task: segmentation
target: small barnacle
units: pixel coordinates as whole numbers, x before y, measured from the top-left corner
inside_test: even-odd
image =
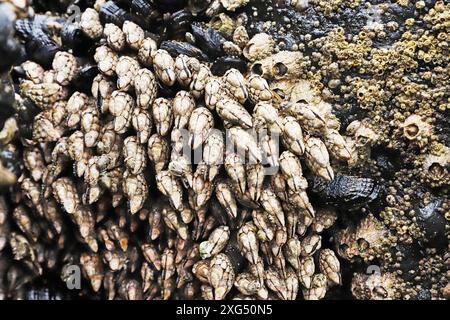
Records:
[[[129,201],[129,207],[131,214],[137,213],[143,206],[148,195],[148,186],[144,176],[141,174],[134,175],[125,170],[123,178],[123,191]]]
[[[33,148],[26,148],[24,151],[23,155],[23,159],[25,167],[29,170],[33,179],[33,180],[37,181],[41,180],[45,164],[43,156],[39,148],[35,147]]]
[[[43,82],[44,75],[45,71],[42,66],[41,66],[35,62],[31,61],[27,61],[23,62],[20,67],[22,68],[28,80],[34,81],[32,82],[36,84]]]
[[[138,59],[141,64],[147,67],[149,67],[153,65],[153,58],[157,50],[158,50],[156,41],[151,38],[145,38],[141,43],[140,47],[137,54]]]
[[[175,62],[174,60],[167,51],[162,49],[158,49],[155,53],[153,57],[153,64],[157,77],[166,85],[170,86],[174,85],[176,80],[175,67]]]
[[[130,91],[134,85],[134,83],[137,73],[140,68],[138,61],[133,58],[126,56],[122,56],[118,59],[115,70],[118,78],[117,81],[117,86],[118,90],[125,91]]]
[[[50,118],[50,114],[44,111],[35,117],[33,125],[33,140],[37,142],[52,142],[57,140],[62,137],[63,133],[63,129],[59,127],[54,126],[52,122],[49,118]]]
[[[146,166],[147,161],[146,158],[146,152],[143,146],[139,142],[137,136],[129,136],[124,141],[124,146],[123,150],[124,162],[127,168],[133,176],[142,173]]]
[[[217,104],[223,97],[223,84],[220,78],[212,76],[208,79],[208,80],[205,86],[205,90],[204,94],[206,106],[211,110],[214,110]]]
[[[340,285],[341,283],[340,263],[334,252],[330,249],[323,249],[320,253],[319,260],[319,264],[320,270],[331,282]]]
[[[450,183],[450,174],[449,170],[450,158],[450,148],[443,146],[442,150],[436,153],[430,153],[425,156],[422,167],[423,168],[422,175],[424,179],[432,185],[440,186]]]
[[[152,72],[145,68],[141,68],[143,69],[138,70],[133,81],[137,97],[136,101],[138,106],[143,109],[149,109],[153,103],[156,97],[157,93],[157,83],[156,78]]]
[[[83,31],[89,38],[93,39],[97,39],[101,37],[103,33],[103,27],[100,21],[99,13],[95,10],[91,8],[87,8],[81,15],[80,26]]]
[[[273,93],[268,85],[267,80],[260,76],[261,75],[253,74],[247,79],[249,96],[250,101],[256,104],[260,102],[271,102],[273,97]]]
[[[129,21],[125,21],[122,28],[124,35],[125,33],[126,41],[127,43],[130,48],[137,50],[139,50],[143,41],[145,37],[144,30],[139,26],[133,22]]]
[[[55,72],[55,81],[61,85],[66,86],[71,82],[76,75],[78,68],[78,64],[76,58],[72,54],[62,51],[58,51],[55,55],[52,65],[53,69]]]
[[[252,65],[251,68],[252,73],[260,75],[267,79],[281,80],[286,79],[293,79],[300,78],[304,67],[304,58],[302,53],[297,51],[280,51],[280,52],[260,60],[255,61]],[[244,49],[244,55],[246,54]]]
[[[157,98],[154,102],[152,106],[152,113],[156,129],[159,135],[164,136],[169,134],[173,124],[173,112],[172,101],[164,98]]]
[[[250,1],[248,0],[220,0],[221,3],[224,8],[229,11],[233,12],[237,9],[246,5]]]
[[[230,69],[223,75],[223,81],[226,91],[233,97],[242,104],[247,100],[248,96],[248,92],[247,85],[243,76],[237,69]]]
[[[98,111],[93,105],[89,105],[88,107],[84,109],[81,113],[81,128],[84,134],[84,139],[86,147],[90,148],[95,146],[100,133],[100,125],[101,127]]]
[[[199,98],[203,95],[205,88],[206,85],[209,79],[212,75],[210,69],[207,65],[203,64],[200,64],[199,68],[194,72],[191,83],[190,84],[190,88],[191,92],[195,98]]]
[[[102,74],[98,74],[93,80],[91,90],[92,96],[96,99],[96,103],[97,107],[101,113],[106,113],[109,108],[109,101],[113,92],[116,88],[115,83],[107,78]]]
[[[119,57],[114,51],[105,45],[97,47],[94,56],[94,60],[97,62],[98,68],[104,75],[109,76],[113,76],[115,73],[116,68]]]
[[[375,133],[375,131],[368,125],[367,121],[361,121],[355,120],[348,125],[346,129],[347,134],[354,137],[356,146],[361,147],[371,146],[379,139],[379,135]]]
[[[243,50],[243,54],[246,58],[252,62],[263,59],[270,55],[274,51],[275,43],[274,39],[269,34],[265,33],[258,33],[250,39]]]
[[[426,143],[428,138],[432,135],[432,126],[426,122],[422,120],[420,116],[415,114],[408,117],[401,126],[401,128],[403,131],[403,136],[407,138],[407,139],[411,141],[415,140],[420,144]]]
[[[328,181],[334,180],[334,173],[329,161],[329,155],[326,147],[324,143],[319,139],[314,137],[310,137],[306,142],[305,149],[305,155],[306,165],[317,175],[323,178]]]
[[[137,134],[138,139],[140,144],[146,144],[150,137],[152,129],[153,124],[152,122],[152,118],[149,112],[145,110],[139,108],[135,108],[132,117],[132,125],[135,130]]]
[[[106,23],[103,32],[108,44],[108,46],[112,48],[113,50],[118,52],[123,50],[125,48],[126,40],[124,32],[117,26],[116,25],[111,23]]]
[[[21,83],[20,88],[21,93],[26,97],[30,98],[37,106],[43,109],[46,109],[52,106],[53,104],[66,98],[68,93],[66,89],[60,85],[56,83],[40,83],[36,84],[31,81],[27,80]]]
[[[227,123],[238,125],[245,129],[251,128],[253,125],[251,116],[248,112],[240,103],[235,101],[231,99],[226,99],[226,98],[218,101],[216,105],[216,110],[218,114],[223,120],[229,122]]]
[[[173,100],[174,127],[178,129],[182,129],[186,127],[189,121],[190,116],[192,112],[196,106],[196,103],[192,95],[189,92],[181,90],[183,91],[178,91]]]
[[[353,296],[357,299],[382,300],[390,300],[398,298],[396,288],[401,286],[402,282],[402,279],[398,277],[395,273],[387,272],[382,273],[364,274],[358,273],[354,275],[352,281],[351,285],[351,289]]]
[[[347,161],[351,159],[352,155],[352,150],[347,144],[346,140],[341,136],[337,130],[333,129],[326,129],[324,136],[324,142],[328,150],[333,157],[339,160],[343,161]]]
[[[131,119],[134,107],[134,100],[129,94],[119,91],[114,91],[112,94],[109,105],[109,109],[111,114],[115,116],[114,123],[114,130],[118,133],[124,133],[127,129],[131,123]]]
[[[244,26],[239,26],[234,30],[233,35],[233,42],[239,46],[242,50],[246,46],[250,39],[246,29]]]

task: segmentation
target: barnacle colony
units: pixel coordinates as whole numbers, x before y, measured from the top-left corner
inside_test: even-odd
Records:
[[[132,2],[129,12],[113,1],[99,1],[91,8],[86,8],[74,27],[92,48],[81,54],[67,44],[56,52],[21,64],[15,77],[20,84],[16,100],[19,111],[31,104],[37,108],[30,135],[21,137],[23,173],[16,177],[18,190],[10,202],[0,197],[0,250],[7,245],[12,249],[12,259],[20,261],[21,267],[6,268],[9,277],[23,277],[24,267],[30,275],[24,284],[51,271],[65,282],[72,266],[80,266],[91,287],[82,288],[79,295],[117,299],[323,299],[344,282],[340,261],[369,263],[377,259],[394,263],[390,249],[415,230],[413,225],[407,225],[404,237],[393,235],[389,227],[402,230],[409,219],[391,219],[399,210],[391,205],[401,201],[408,205],[410,198],[390,194],[379,219],[370,212],[348,226],[342,212],[367,211],[385,196],[375,179],[353,176],[371,157],[372,147],[386,137],[369,119],[356,119],[343,125],[336,114],[332,92],[317,83],[323,72],[317,69],[307,52],[300,50],[284,50],[271,33],[260,31],[249,36],[244,15],[232,13],[249,1],[216,1],[191,1],[189,6],[167,18],[172,22],[187,16],[195,9],[213,18],[208,26],[197,22],[187,30],[172,28],[164,41],[153,34],[139,13],[138,7],[160,24],[158,8],[150,1]],[[422,112],[398,115],[393,137],[427,151],[421,164],[433,176],[421,178],[435,185],[442,176],[448,175],[448,148],[425,149],[434,138],[433,127]],[[351,291],[356,298],[403,298],[412,292],[407,281],[394,284],[398,276],[390,271],[380,276],[354,275]],[[378,103],[382,93],[379,84],[357,82],[345,92],[353,92],[361,108],[368,110]],[[34,27],[41,34],[54,20],[38,15],[17,23],[32,36]],[[338,64],[329,63],[322,71],[331,75],[328,85],[333,90],[340,86]],[[25,286],[19,284],[0,289],[7,298],[21,297]],[[421,264],[422,270],[441,256],[431,252]],[[339,32],[328,34],[338,45],[344,45]],[[301,12],[309,3],[298,1],[291,4]],[[337,49],[324,44],[322,49],[340,57]],[[78,85],[80,76],[88,76],[87,87]],[[352,67],[363,65],[358,54]],[[310,41],[309,47],[321,46],[320,41]],[[334,225],[337,220],[344,221],[344,229]]]

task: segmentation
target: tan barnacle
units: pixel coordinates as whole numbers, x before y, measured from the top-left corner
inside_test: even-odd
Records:
[[[104,27],[103,33],[106,38],[109,47],[110,47],[115,51],[121,51],[125,48],[126,40],[124,32],[119,27],[112,23],[107,23]]]
[[[103,265],[100,258],[97,254],[91,253],[83,253],[80,258],[80,263],[82,267],[85,274],[90,281],[92,288],[94,292],[98,292],[101,287],[103,279]]]
[[[63,207],[66,212],[70,214],[74,214],[80,205],[80,201],[79,196],[74,183],[68,178],[64,177],[65,178],[60,178],[54,182],[52,186],[53,192],[55,198]]]
[[[205,142],[209,135],[211,130],[214,126],[214,121],[213,116],[207,108],[203,107],[199,107],[193,111],[189,120],[188,128],[190,135],[189,140],[189,144],[194,150],[201,146]]]
[[[305,10],[309,5],[309,0],[291,0],[290,3],[290,5],[294,7],[296,10],[301,11]]]
[[[295,236],[287,240],[286,244],[283,249],[284,255],[285,256],[287,261],[291,264],[294,269],[298,271],[300,267],[301,242],[300,241],[297,236]]]
[[[135,104],[134,99],[128,94],[124,92],[118,91],[114,91],[112,94],[109,105],[109,110],[112,115],[115,116],[114,123],[114,129],[117,133],[121,134],[125,132],[128,128],[130,124],[133,111]]]
[[[184,87],[189,87],[193,79],[195,72],[199,70],[200,66],[200,62],[196,58],[188,56],[181,54],[176,57],[174,69],[175,71],[177,82]]]
[[[214,290],[214,297],[216,300],[220,300],[224,299],[233,286],[235,279],[235,274],[230,260],[228,256],[222,253],[219,253],[212,259],[210,263],[208,279],[210,284]]]
[[[334,252],[330,249],[323,249],[320,253],[319,260],[319,264],[320,270],[332,283],[340,285],[342,280],[341,279],[340,267],[340,263]]]
[[[315,266],[314,259],[312,256],[308,256],[301,259],[299,263],[298,276],[300,282],[305,289],[307,289],[311,288],[312,278],[315,272]]]
[[[23,70],[28,80],[30,80],[34,83],[36,84],[41,83],[43,82],[44,74],[45,71],[44,68],[35,62],[27,60],[28,61],[23,62],[20,66]]]
[[[313,222],[312,223],[311,227],[314,232],[319,233],[333,226],[337,219],[337,215],[336,210],[332,207],[325,207],[317,210],[316,215]]]
[[[244,162],[241,156],[235,153],[230,153],[226,154],[224,161],[224,166],[226,171],[228,175],[232,180],[232,181],[236,183],[241,193],[245,193],[246,189],[246,175]]]
[[[247,152],[249,160],[249,163],[256,163],[262,161],[262,153],[257,143],[255,136],[250,132],[239,127],[233,127],[229,129],[230,139],[233,144],[233,146],[237,147],[237,151],[239,156],[244,156]]]
[[[216,197],[222,207],[223,207],[227,214],[229,218],[233,220],[237,218],[238,210],[234,194],[233,194],[232,190],[227,182],[223,181],[219,181],[216,185],[215,192]]]
[[[24,150],[23,155],[23,160],[25,167],[29,170],[34,181],[40,181],[42,177],[43,171],[45,164],[44,160],[43,155],[39,148],[35,147],[29,147]]]
[[[213,181],[217,175],[223,163],[224,151],[225,144],[223,135],[220,131],[212,130],[205,142],[203,150],[203,161],[207,168],[208,172],[206,172],[207,176],[210,181]]]
[[[268,214],[272,223],[276,224],[278,227],[282,228],[286,227],[284,213],[280,202],[273,191],[269,188],[264,188],[261,194],[260,201],[261,205]]]
[[[103,27],[100,20],[99,13],[95,10],[91,8],[87,8],[82,14],[81,17],[80,26],[83,31],[89,38],[93,39],[97,39],[101,37],[103,33]]]
[[[369,119],[365,119],[361,121],[356,120],[352,122],[347,126],[346,130],[347,134],[354,137],[356,146],[361,147],[371,146],[379,139],[379,135],[375,133],[375,132],[368,123],[369,123]]]
[[[220,0],[221,3],[224,8],[229,11],[233,12],[237,9],[246,5],[249,1],[250,0]]]
[[[255,107],[253,113],[253,117],[256,119],[262,119],[263,123],[265,123],[272,134],[281,134],[283,129],[281,118],[279,117],[277,109],[275,109],[271,103],[267,102],[259,102]]]
[[[272,79],[277,80],[299,78],[301,77],[303,66],[303,53],[296,51],[280,51],[280,52],[270,56],[264,59],[254,62],[251,68],[252,73],[260,75],[267,79]],[[268,44],[263,44],[266,46]],[[244,54],[245,56],[245,49]]]
[[[162,272],[161,275],[162,286],[161,291],[161,295],[164,300],[168,300],[173,290],[173,282],[171,278],[175,275],[176,271],[174,260],[175,260],[175,254],[173,250],[166,248],[163,253],[161,257]]]
[[[288,186],[291,190],[295,191],[306,190],[308,184],[306,180],[302,174],[302,169],[300,161],[294,154],[289,151],[284,151],[280,156],[280,168],[286,180]]]
[[[287,300],[296,300],[298,294],[299,288],[299,282],[298,278],[296,274],[293,270],[289,270],[286,275],[285,282],[286,280],[287,294]]]
[[[287,289],[285,280],[278,270],[272,267],[266,271],[266,277],[265,282],[268,288],[272,291],[276,293],[279,299],[286,300],[287,300]]]
[[[230,232],[229,227],[225,226],[220,226],[213,231],[209,237],[207,241],[202,242],[199,246],[200,254],[201,258],[204,259],[212,257],[216,255],[222,251],[226,246],[228,242],[230,236]]]
[[[240,56],[242,53],[242,51],[240,47],[236,44],[230,41],[225,41],[222,46],[225,53],[230,56]]]
[[[243,49],[249,41],[250,39],[246,29],[244,26],[239,26],[234,30],[233,35],[233,42],[238,45],[241,49]]]
[[[149,70],[144,67],[136,72],[135,77],[133,81],[136,94],[137,98],[136,101],[138,106],[143,109],[149,109],[153,103],[156,97],[157,93],[157,82],[155,77],[153,73]]]
[[[135,109],[132,116],[132,125],[133,127],[136,131],[139,143],[143,144],[147,143],[150,137],[152,129],[153,124],[152,122],[152,118],[149,112],[145,110],[143,110],[139,108],[135,108]]]
[[[194,73],[193,72],[192,80],[189,87],[192,94],[195,98],[200,98],[204,93],[205,88],[208,81],[212,74],[209,67],[206,65],[202,63]]]
[[[175,62],[174,60],[167,51],[162,49],[158,49],[155,53],[153,57],[153,64],[157,77],[166,85],[170,86],[174,85],[176,80],[175,69]]]
[[[116,67],[116,73],[118,78],[117,81],[117,86],[118,90],[125,91],[129,91],[133,88],[135,79],[137,75],[137,73],[140,68],[138,61],[131,57],[127,56],[120,56],[117,62]]]
[[[57,140],[62,137],[63,133],[63,129],[59,127],[55,127],[50,119],[49,120],[50,115],[44,111],[36,116],[34,120],[33,127],[33,141],[40,142],[52,142]]]
[[[161,136],[157,134],[153,134],[150,138],[148,142],[148,156],[151,162],[154,164],[155,170],[157,173],[163,170],[169,160],[170,154],[169,145],[166,139]]]
[[[165,98],[157,98],[154,102],[152,106],[152,112],[155,126],[157,131],[161,136],[165,136],[169,134],[173,123],[173,112],[172,101]]]
[[[72,95],[69,99],[66,105],[67,117],[66,121],[69,128],[73,128],[77,127],[81,120],[81,116],[83,109],[85,109],[90,102],[90,98],[86,94],[76,91]]]
[[[234,285],[243,295],[248,296],[256,295],[261,288],[261,284],[257,278],[251,274],[249,273],[241,273],[237,275]]]
[[[320,300],[324,298],[326,294],[327,290],[327,279],[325,275],[320,273],[319,274],[315,274],[312,278],[310,288],[303,290],[303,295],[305,300]]]
[[[266,79],[261,76],[257,74],[253,74],[247,79],[249,96],[250,101],[256,104],[259,102],[269,102],[273,99],[274,95],[268,84]]]
[[[329,157],[327,149],[324,143],[319,139],[314,137],[310,137],[306,142],[305,155],[306,165],[317,175],[325,179],[325,180],[330,181],[334,179],[334,173],[329,161]]]
[[[261,163],[248,163],[246,166],[248,194],[253,201],[257,201],[260,199],[264,181],[265,175],[265,169]]]
[[[209,276],[210,268],[209,269],[211,259],[205,259],[197,262],[192,266],[192,271],[193,273],[201,283],[209,283],[209,279],[208,281]]]
[[[270,34],[264,33],[258,33],[250,39],[243,50],[243,53],[246,58],[252,62],[263,59],[270,55],[274,50],[275,46],[275,42]]]
[[[97,142],[98,138],[100,134],[101,125],[99,115],[97,110],[94,105],[90,104],[81,113],[81,128],[84,134],[84,140],[86,147],[90,148],[95,146]]]
[[[222,79],[224,84],[225,90],[233,97],[242,104],[247,100],[248,96],[248,92],[247,85],[243,76],[239,70],[231,68],[224,75]]]
[[[131,214],[137,213],[143,206],[146,199],[148,195],[148,186],[144,176],[141,174],[137,174],[135,175],[127,171],[125,171],[123,178],[123,185],[122,187],[125,194],[129,201],[129,206]]]
[[[282,113],[294,117],[298,121],[302,128],[311,134],[321,135],[325,131],[327,124],[325,117],[316,106],[309,104],[300,102],[296,103],[287,103],[282,106]]]
[[[209,180],[205,179],[203,174],[196,171],[194,174],[192,186],[192,191],[190,194],[190,202],[192,202],[194,209],[198,210],[204,206],[210,199],[212,195],[214,190],[213,185]]]
[[[151,38],[145,38],[141,43],[137,56],[140,63],[146,67],[149,67],[153,65],[153,58],[157,50],[158,50],[156,41]]]
[[[205,98],[205,103],[207,107],[211,110],[214,110],[217,104],[223,97],[224,90],[223,88],[223,84],[220,78],[212,76],[210,76],[205,86],[205,90],[204,94]]]
[[[161,212],[165,225],[177,233],[181,239],[186,240],[188,239],[188,228],[186,224],[182,221],[179,218],[177,213],[172,207],[168,206],[164,206]]]
[[[450,173],[448,169],[450,162],[450,149],[446,146],[441,145],[441,149],[436,152],[432,152],[426,155],[423,161],[423,166],[422,164],[423,171],[422,175],[426,181],[428,181],[431,185],[436,186],[448,184],[450,183]]]
[[[274,171],[278,170],[279,164],[279,147],[278,140],[272,136],[267,134],[260,138],[259,145],[270,168],[269,170],[274,170]]]
[[[189,121],[190,116],[196,105],[195,101],[192,95],[189,92],[181,90],[183,91],[178,91],[173,100],[173,104],[174,124],[174,128],[182,129],[186,127]]]
[[[22,95],[29,98],[39,107],[43,109],[46,109],[50,107],[55,103],[66,98],[68,93],[66,89],[60,85],[56,83],[40,83],[36,84],[29,80],[25,80],[20,85],[20,90]]]
[[[155,267],[157,271],[160,271],[162,266],[161,265],[161,256],[154,244],[150,243],[146,243],[141,245],[141,249],[143,253],[144,257],[147,262],[151,264]]]
[[[262,241],[272,241],[275,236],[275,229],[276,225],[272,222],[273,218],[266,213],[266,212],[259,210],[253,210],[252,213],[253,222],[257,228],[257,238]]]
[[[123,32],[125,35],[126,41],[129,47],[136,50],[139,50],[143,41],[145,36],[144,31],[142,28],[133,22],[129,21],[125,21],[122,28]]]
[[[321,248],[321,236],[317,234],[311,234],[302,239],[302,254],[301,254],[303,257],[312,256],[315,252]]]
[[[432,126],[421,118],[419,115],[413,114],[407,118],[401,126],[401,128],[403,131],[403,136],[407,138],[407,139],[411,141],[415,140],[421,145],[427,142],[428,138],[432,135]]]
[[[346,140],[341,136],[337,130],[333,129],[326,129],[324,136],[324,141],[327,148],[331,155],[335,158],[342,161],[349,161],[352,156],[352,151],[347,144]]]
[[[282,140],[285,146],[292,152],[298,156],[304,155],[305,148],[302,131],[301,127],[294,117],[287,116],[282,118]]]
[[[184,207],[183,204],[183,189],[181,184],[179,180],[171,175],[169,171],[159,171],[156,176],[156,181],[158,190],[163,194],[168,197],[173,208],[179,211],[182,211]]]
[[[92,95],[95,99],[97,107],[102,113],[107,113],[109,106],[109,101],[113,92],[116,88],[115,83],[106,77],[102,74],[98,74],[93,80],[91,90]]]
[[[56,53],[52,63],[53,70],[55,71],[55,80],[59,85],[67,86],[73,79],[76,75],[78,68],[78,63],[75,57],[71,53],[60,51]]]
[[[353,295],[356,299],[373,300],[389,300],[398,299],[397,288],[400,287],[403,281],[394,273],[388,272],[378,273],[376,272],[371,274],[366,274],[356,273],[353,277],[351,285],[351,291]]]
[[[179,154],[173,151],[171,155],[171,160],[168,167],[169,172],[174,176],[180,178],[182,182],[184,187],[187,188],[192,187],[193,179],[193,173],[192,166],[190,160],[188,156],[184,154]]]
[[[216,110],[219,115],[223,120],[229,122],[227,123],[238,125],[245,129],[251,128],[253,126],[252,121],[252,117],[244,107],[238,102],[234,100],[225,98],[218,101],[216,105]]]
[[[116,53],[111,49],[105,45],[97,47],[94,56],[94,60],[97,62],[98,68],[103,74],[107,76],[111,76],[115,75],[115,72],[117,64],[119,57],[117,53]]]
[[[143,146],[139,142],[137,136],[128,136],[124,141],[123,156],[124,154],[124,162],[127,168],[131,174],[136,175],[142,173],[146,166],[146,152]]]
[[[68,147],[67,152],[71,159],[75,161],[82,161],[85,148],[84,139],[84,133],[78,130],[74,132],[68,137],[67,143]]]

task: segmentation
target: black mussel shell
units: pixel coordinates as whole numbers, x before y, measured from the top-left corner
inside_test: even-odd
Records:
[[[182,54],[187,55],[187,56],[196,58],[202,61],[208,61],[208,56],[207,56],[198,48],[186,42],[172,41],[163,41],[161,44],[160,48],[165,50],[169,52],[172,56],[176,56],[180,54]]]
[[[99,14],[102,24],[111,23],[115,24],[120,27],[122,27],[123,23],[128,20],[132,21],[131,15],[125,10],[120,7],[113,1],[107,1],[101,8]]]
[[[15,94],[14,89],[11,78],[6,74],[1,75],[0,80],[0,130],[2,129],[5,121],[9,118],[14,115],[15,111],[13,106],[15,99]]]
[[[72,49],[74,56],[84,55],[88,53],[93,44],[94,44],[92,40],[87,37],[83,32],[80,27],[74,24],[70,23],[65,23],[63,28],[61,31],[61,37],[62,45],[64,49]]]
[[[15,63],[20,60],[24,58],[25,51],[21,44],[14,38],[14,28],[13,17],[12,13],[7,5],[0,4],[0,68],[0,72],[7,71]]]
[[[187,2],[187,0],[154,0],[155,4],[164,12],[173,12],[181,9],[186,6]]]
[[[227,56],[223,56],[215,60],[211,67],[211,71],[213,75],[218,76],[223,76],[229,69],[233,68],[239,70],[244,75],[247,71],[247,62],[240,58],[236,57]]]
[[[416,206],[417,221],[422,230],[425,232],[425,237],[427,241],[426,246],[436,248],[440,250],[445,249],[447,245],[446,232],[446,228],[447,222],[444,216],[439,208],[442,206],[442,199],[435,197],[427,204],[420,203],[420,204]]]
[[[185,9],[172,13],[165,23],[167,30],[167,34],[168,38],[173,39],[184,39],[186,31],[190,31],[191,25],[193,21],[193,17],[190,11]]]
[[[78,91],[88,94],[92,93],[91,92],[91,85],[93,81],[93,79],[97,76],[99,72],[97,66],[95,65],[88,65],[90,64],[83,66],[78,72],[75,78],[73,79],[72,84],[77,92]]]
[[[206,27],[199,23],[193,23],[191,27],[192,33],[195,38],[196,43],[199,48],[209,56],[216,58],[224,55],[222,44],[227,40],[218,32],[212,28]]]

